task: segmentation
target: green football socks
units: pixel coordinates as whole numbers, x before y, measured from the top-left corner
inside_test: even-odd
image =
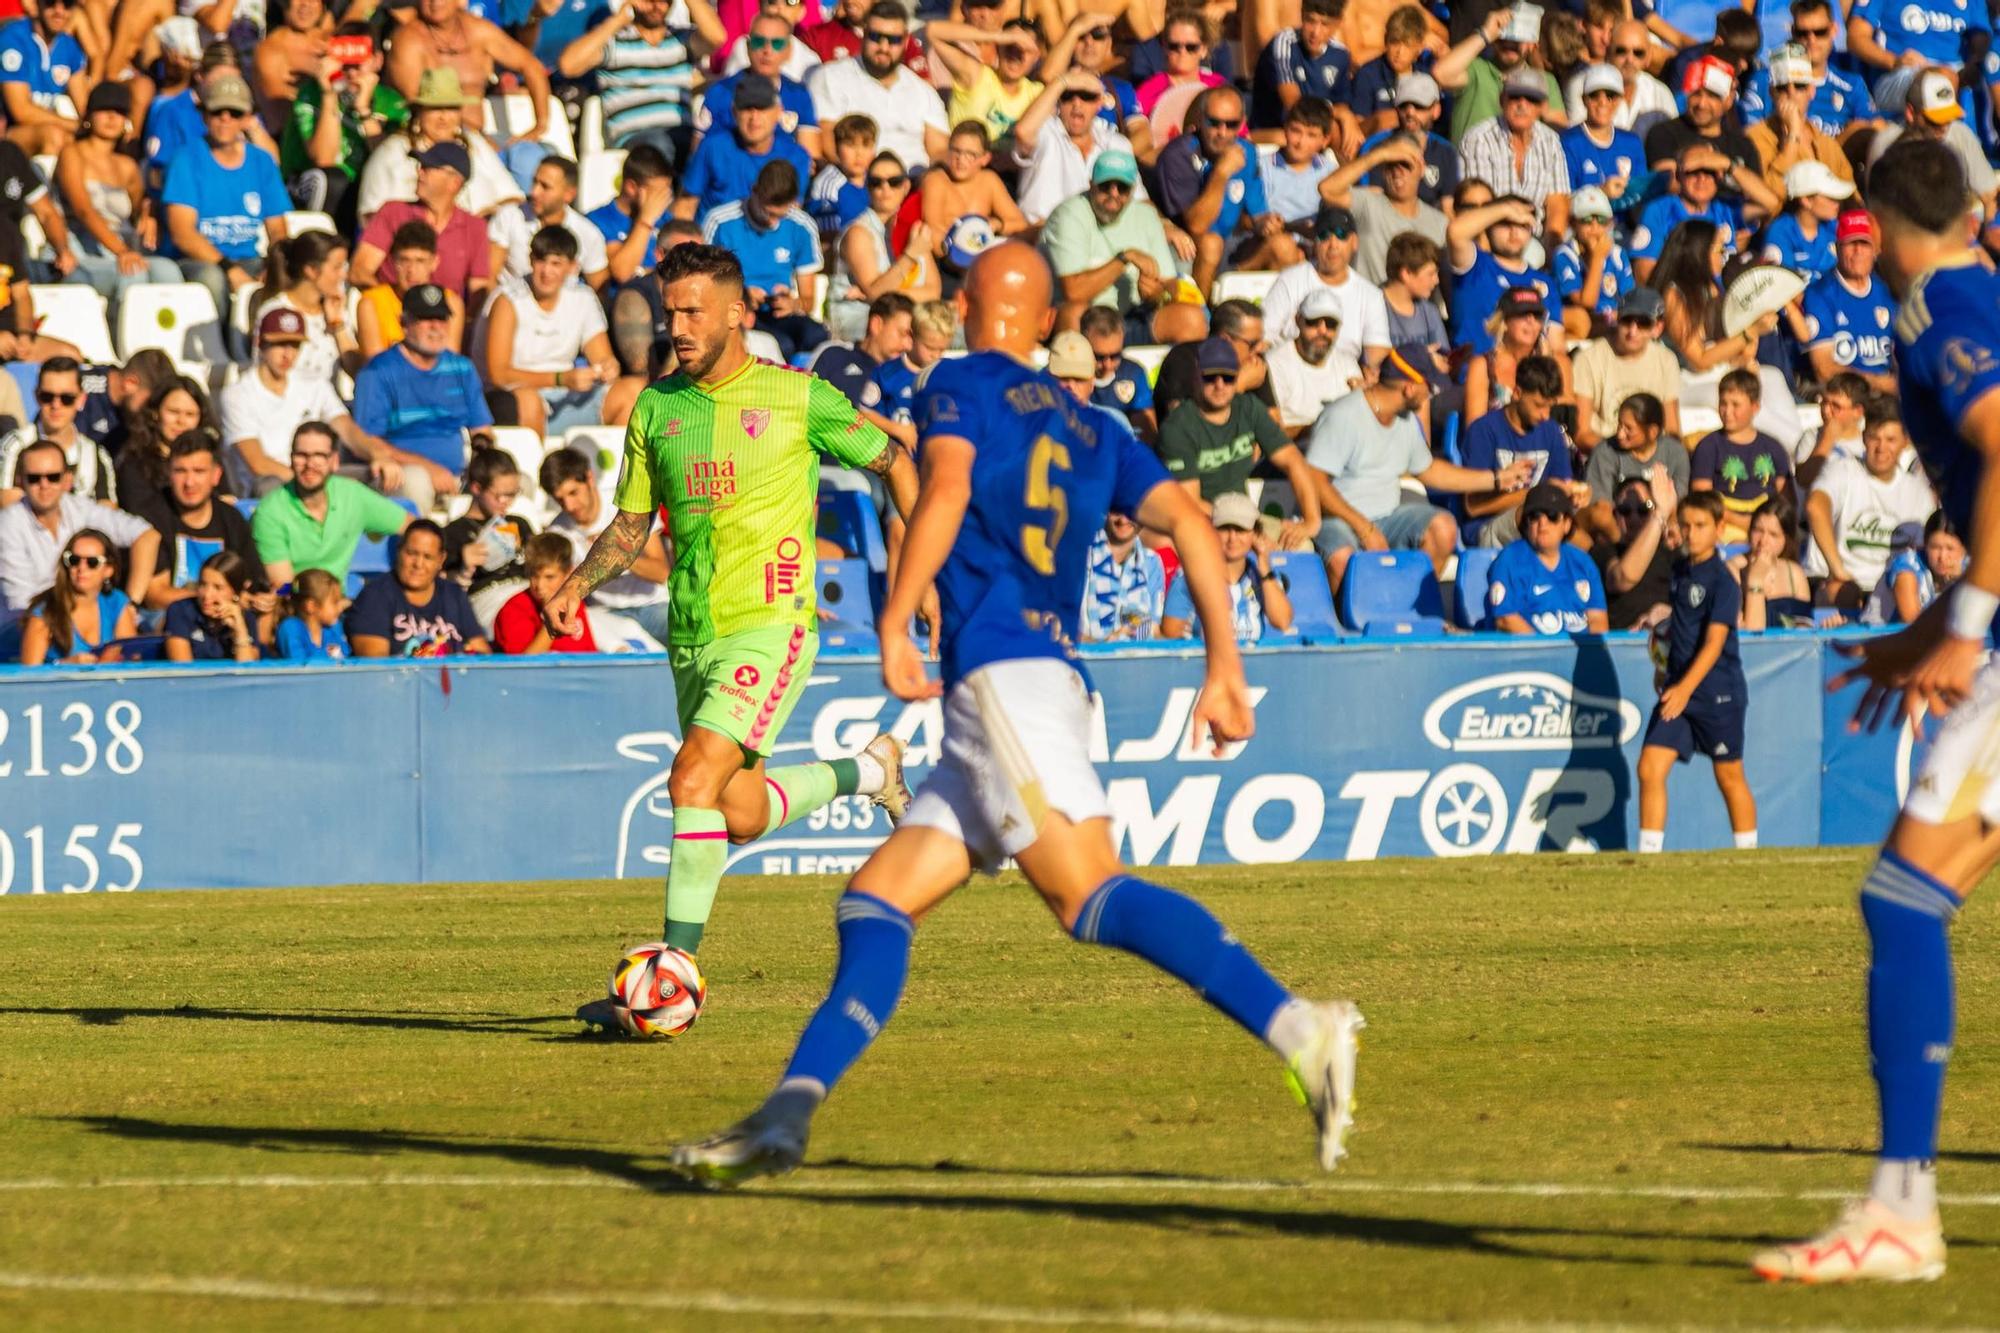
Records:
[[[665,943],[692,954],[697,952],[712,908],[730,847],[724,817],[720,810],[694,807],[675,808],[673,842],[666,887]]]

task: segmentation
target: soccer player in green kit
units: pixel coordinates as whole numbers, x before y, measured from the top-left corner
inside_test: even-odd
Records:
[[[742,269],[731,251],[690,243],[667,252],[658,271],[679,370],[642,390],[631,415],[614,501],[619,512],[543,610],[552,634],[574,633],[580,606],[599,585],[629,569],[650,535],[655,509],[667,511],[672,547],[670,653],[682,739],[668,780],[674,831],[666,888],[665,942],[693,954],[699,946],[731,844],[748,842],[845,794],[864,794],[898,820],[908,805],[900,740],[880,734],[854,758],[769,769],[764,764],[809,678],[818,645],[814,555],[819,456],[880,474],[906,521],[915,502],[917,473],[907,454],[858,414],[844,395],[818,377],[750,357],[740,337],[746,308]],[[616,1010],[606,998],[581,1007],[580,1019],[617,1029]]]

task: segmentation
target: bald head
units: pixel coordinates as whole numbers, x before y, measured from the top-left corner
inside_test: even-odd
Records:
[[[1052,328],[1055,312],[1052,305],[1053,279],[1047,263],[1038,250],[1021,242],[1006,241],[983,252],[970,268],[960,296],[968,346],[975,350],[1004,350],[1026,361]]]

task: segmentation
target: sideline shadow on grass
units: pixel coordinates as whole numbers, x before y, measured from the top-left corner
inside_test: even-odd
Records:
[[[1690,1141],[1679,1146],[1697,1150],[1754,1155],[1783,1156],[1834,1156],[1873,1160],[1878,1154],[1875,1149],[1856,1147],[1843,1147],[1786,1143],[1743,1143]],[[2000,1151],[1961,1150],[1937,1152],[1937,1161],[1964,1164],[2000,1164]]]
[[[278,1011],[184,1005],[168,1007],[102,1006],[0,1006],[0,1015],[71,1017],[88,1027],[118,1026],[128,1019],[214,1020],[238,1022],[374,1027],[402,1030],[519,1035],[533,1033],[555,1023],[575,1023],[572,1016],[527,1016],[488,1012],[452,1017],[396,1011],[366,1010],[308,1010]]]
[[[1015,1175],[1098,1180],[1114,1173],[990,1169],[963,1163],[913,1167],[836,1160],[821,1165],[852,1171],[897,1171],[968,1177],[964,1192],[924,1193],[885,1185],[879,1192],[817,1193],[808,1188],[760,1187],[724,1195],[733,1202],[806,1204],[824,1208],[876,1208],[1048,1216],[1223,1237],[1262,1234],[1379,1244],[1428,1251],[1450,1251],[1535,1261],[1742,1270],[1741,1258],[1662,1258],[1653,1254],[1586,1253],[1533,1242],[1716,1244],[1736,1249],[1769,1243],[1778,1237],[1686,1231],[1528,1225],[1498,1221],[1474,1223],[1314,1209],[1248,1206],[1174,1200],[1119,1200],[979,1192],[971,1177]],[[128,1116],[51,1117],[87,1131],[129,1140],[217,1145],[261,1152],[354,1154],[378,1158],[398,1154],[494,1160],[553,1170],[596,1173],[657,1193],[710,1194],[656,1163],[656,1157],[537,1141],[461,1138],[407,1131],[182,1123]]]

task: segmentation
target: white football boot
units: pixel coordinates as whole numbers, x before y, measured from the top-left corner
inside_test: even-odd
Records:
[[[1807,1240],[1762,1251],[1751,1260],[1754,1272],[1769,1281],[1792,1281],[1813,1284],[1865,1281],[1906,1282],[1935,1280],[1943,1275],[1946,1265],[1946,1248],[1937,1214],[1921,1222],[1912,1222],[1870,1198],[1851,1203],[1841,1217],[1829,1230]]]
[[[903,758],[906,747],[902,740],[886,732],[877,735],[862,750],[880,765],[886,777],[882,789],[870,795],[871,802],[885,811],[892,825],[898,824],[906,813],[913,796],[903,776]]]
[[[1287,1065],[1287,1077],[1296,1093],[1313,1114],[1318,1128],[1318,1161],[1323,1171],[1333,1171],[1345,1155],[1344,1138],[1352,1123],[1355,1104],[1355,1082],[1360,1030],[1367,1025],[1357,1006],[1350,1001],[1340,1000],[1314,1006],[1321,1020],[1321,1029],[1306,1049]]]

